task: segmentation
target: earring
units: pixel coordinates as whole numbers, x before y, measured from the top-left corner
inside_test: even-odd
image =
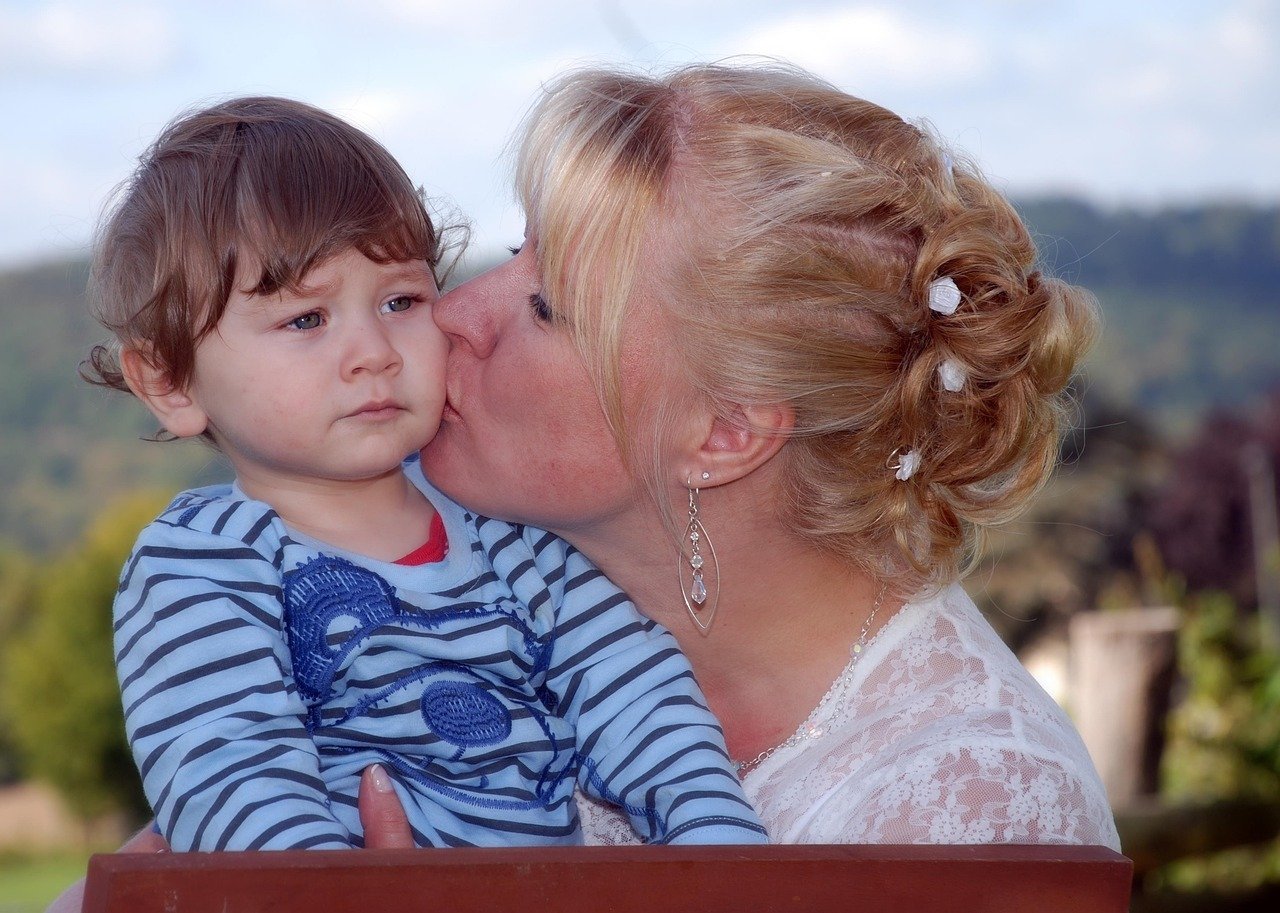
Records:
[[[688,520],[678,563],[679,583],[688,614],[703,635],[708,633],[714,621],[717,607],[720,586],[718,562],[710,539],[699,517],[700,488],[689,486]],[[702,472],[703,481],[710,479],[710,472]],[[687,541],[687,555],[683,546]],[[703,551],[704,543],[706,551],[705,557]],[[686,573],[689,579],[686,586]]]

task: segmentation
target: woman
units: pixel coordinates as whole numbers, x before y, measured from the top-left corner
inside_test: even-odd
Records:
[[[450,496],[483,513],[549,528],[584,551],[652,617],[677,634],[724,729],[749,794],[777,842],[1039,842],[1119,845],[1104,794],[1075,730],[1007,650],[954,581],[984,529],[1021,511],[1055,463],[1065,385],[1097,326],[1090,297],[1034,270],[1035,248],[1014,211],[972,168],[953,162],[926,133],[889,112],[789,69],[694,67],[657,80],[603,71],[569,74],[550,88],[528,121],[516,181],[529,223],[525,244],[510,262],[456,290],[439,304],[436,318],[451,340],[448,420],[423,455],[425,470]],[[588,806],[583,821],[592,842],[632,840],[622,820]]]
[[[1017,514],[1045,480],[1055,460],[1067,382],[1097,328],[1089,296],[1037,272],[1032,240],[1011,207],[971,167],[950,159],[929,135],[893,114],[791,69],[709,66],[654,79],[601,71],[569,74],[551,86],[528,120],[516,178],[529,229],[513,259],[442,298],[435,313],[451,342],[445,422],[422,456],[427,475],[447,494],[482,514],[550,528],[586,553],[654,619],[672,630],[689,656],[753,800],[776,842],[974,842],[1119,844],[1102,787],[1072,726],[987,625],[955,580],[987,527]],[[374,771],[366,776],[366,835],[371,846],[405,845],[407,839]],[[633,840],[624,821],[584,803],[588,842]]]

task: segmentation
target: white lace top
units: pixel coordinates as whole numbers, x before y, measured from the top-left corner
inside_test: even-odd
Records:
[[[1029,675],[958,584],[904,605],[839,677],[803,728],[821,727],[822,736],[779,749],[744,776],[744,787],[776,843],[872,843],[895,844],[1029,843],[1103,845],[1119,851],[1119,840],[1103,787],[1079,737],[1066,715]],[[611,845],[638,842],[626,819],[609,808],[578,795],[586,843]]]

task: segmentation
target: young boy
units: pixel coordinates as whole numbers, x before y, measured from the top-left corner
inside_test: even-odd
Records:
[[[573,785],[623,807],[644,839],[676,843],[764,843],[764,832],[730,768],[719,731],[672,636],[649,622],[581,555],[551,534],[473,515],[432,488],[411,458],[436,432],[443,407],[447,341],[432,320],[440,240],[407,176],[376,141],[322,111],[288,100],[246,97],[176,120],[145,155],[97,239],[91,289],[96,312],[119,344],[95,349],[89,362],[99,382],[135,393],[174,438],[204,436],[228,456],[236,484],[184,492],[142,534],[124,569],[115,606],[115,644],[128,736],[160,828],[174,849],[340,848],[362,843],[355,800],[361,771],[375,762],[388,770],[421,846],[573,843],[579,837]]]

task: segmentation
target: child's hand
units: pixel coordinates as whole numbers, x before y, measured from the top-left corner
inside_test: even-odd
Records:
[[[385,770],[379,765],[375,764],[364,770],[358,797],[359,813],[364,835],[365,847],[369,849],[408,849],[416,847],[401,803]]]

